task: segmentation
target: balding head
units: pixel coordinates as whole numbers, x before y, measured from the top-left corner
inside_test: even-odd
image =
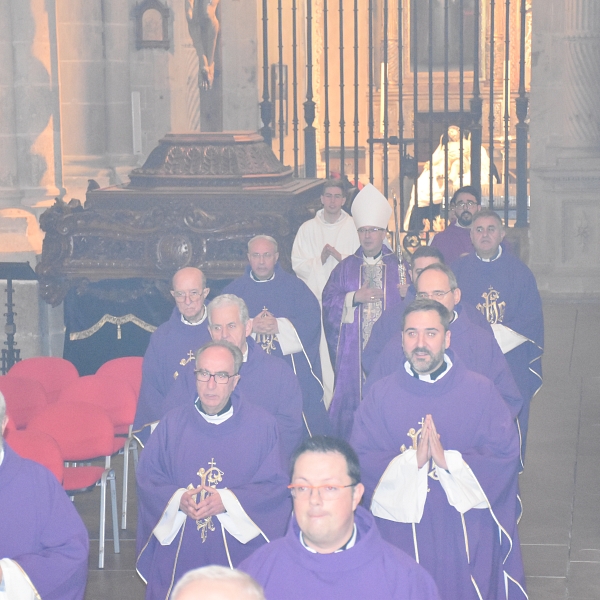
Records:
[[[172,600],[266,600],[261,587],[248,575],[240,571],[220,566],[213,565],[196,569],[187,573],[177,584],[171,596]]]
[[[172,289],[171,294],[175,300],[179,311],[185,320],[191,323],[197,323],[203,319],[205,312],[204,301],[210,290],[205,285],[205,277],[201,270],[194,267],[186,267],[176,272],[172,280]]]

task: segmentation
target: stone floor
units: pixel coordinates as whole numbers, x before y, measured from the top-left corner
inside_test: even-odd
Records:
[[[524,508],[520,529],[527,579],[527,587],[530,600],[598,600],[600,596],[600,368],[598,357],[600,334],[599,305],[563,304],[546,302],[544,306],[546,323],[546,352],[544,358],[544,385],[532,404],[526,468],[521,477],[521,492]],[[76,504],[89,528],[91,541],[90,566],[86,600],[123,599],[132,600],[143,598],[145,586],[135,572],[135,495],[131,486],[128,529],[121,532],[121,554],[114,555],[111,539],[107,541],[105,569],[98,570],[98,522],[99,490],[76,499]],[[118,490],[122,490],[121,475],[122,456],[115,460],[118,477]],[[106,535],[111,537],[109,510]]]

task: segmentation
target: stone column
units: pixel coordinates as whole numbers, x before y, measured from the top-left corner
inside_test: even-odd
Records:
[[[533,27],[531,113],[531,207],[532,265],[542,293],[587,297],[600,296],[600,148],[600,4],[595,0],[533,0]]]

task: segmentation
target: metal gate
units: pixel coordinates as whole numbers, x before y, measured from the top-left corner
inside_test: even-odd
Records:
[[[292,165],[297,176],[326,177],[335,171],[353,183],[370,181],[380,189],[398,209],[400,230],[440,230],[449,219],[449,200],[456,189],[469,183],[481,190],[482,204],[498,211],[507,226],[526,227],[528,222],[528,98],[531,58],[531,0],[262,0],[262,72],[261,133],[284,163]]]

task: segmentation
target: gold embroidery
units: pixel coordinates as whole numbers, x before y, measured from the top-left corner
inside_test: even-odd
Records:
[[[174,380],[176,380],[177,379],[179,375],[178,371],[175,371],[173,375]]]
[[[186,358],[181,359],[180,363],[179,363],[181,366],[185,366],[195,358],[194,353],[191,349],[186,356]]]
[[[91,327],[82,331],[70,333],[69,337],[70,341],[76,341],[85,339],[90,337],[101,329],[107,322],[117,326],[117,339],[121,340],[121,326],[130,322],[147,331],[153,333],[157,327],[146,322],[132,314],[128,314],[123,316],[117,317],[106,313],[100,320]]]
[[[362,350],[366,347],[371,334],[372,328],[381,315],[385,307],[384,303],[385,299],[374,301],[361,304],[361,322]],[[361,279],[361,287],[366,285],[370,288],[375,289],[384,289],[385,275],[385,270],[386,266],[382,261],[372,265],[365,263],[362,264],[360,269]]]
[[[197,474],[201,480],[201,485],[216,488],[216,485],[222,481],[224,473],[217,468],[213,457],[209,463],[210,468],[208,470],[201,467]],[[197,530],[201,532],[202,544],[207,540],[208,531],[215,531],[215,527],[212,520],[212,516],[206,518],[196,520]],[[207,490],[202,490],[199,494],[196,494],[195,501],[198,502],[198,495],[200,496],[200,501],[204,500],[207,494]],[[194,485],[190,484],[187,489],[194,489]]]
[[[256,341],[262,348],[266,353],[270,354],[278,349],[276,343],[278,340],[276,334],[256,334]],[[262,316],[270,316],[265,314],[269,310],[265,305],[262,312]]]
[[[475,306],[485,317],[490,324],[502,323],[506,306],[506,302],[498,302],[500,295],[498,291],[494,290],[491,285],[487,293],[484,292],[481,296],[485,301]]]

